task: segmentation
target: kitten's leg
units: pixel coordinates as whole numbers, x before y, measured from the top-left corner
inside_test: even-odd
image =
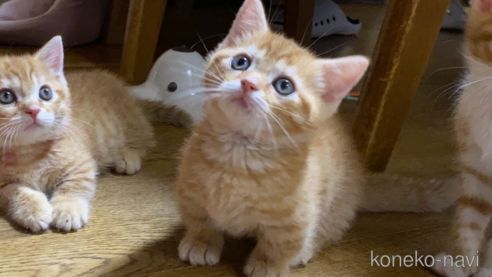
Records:
[[[142,158],[145,154],[145,151],[136,149],[128,148],[122,150],[121,155],[121,159],[117,161],[116,160],[115,168],[116,172],[129,175],[132,175],[139,171],[141,167],[141,162]]]
[[[480,266],[477,272],[474,276],[475,277],[492,277],[492,239],[489,239],[485,245],[484,247],[485,249],[483,252],[482,260],[480,262],[479,266]]]
[[[302,251],[306,240],[305,235],[307,230],[299,225],[291,224],[293,225],[270,226],[261,232],[258,238],[258,242],[255,248],[251,254],[245,267],[244,272],[247,276],[254,277],[284,277],[289,275],[290,265]]]
[[[447,256],[447,264],[445,267],[443,262],[437,262],[433,268],[438,273],[447,277],[469,276],[477,270],[476,262],[469,266],[466,261],[470,261],[478,255],[484,238],[484,233],[489,223],[492,213],[492,205],[489,199],[492,199],[492,190],[489,184],[483,183],[490,178],[477,170],[465,165],[461,173],[463,181],[462,188],[462,195],[456,203],[452,239],[448,252],[439,254],[435,259],[443,261]],[[459,257],[464,257],[465,261],[464,266],[450,266],[450,256],[455,260]]]
[[[87,161],[81,165],[70,168],[68,173],[54,189],[51,201],[53,208],[53,220],[52,224],[54,228],[65,231],[78,230],[87,224],[89,216],[90,202],[94,195],[96,186],[96,169],[95,164],[91,161]]]
[[[318,224],[313,219],[306,230],[306,234],[303,245],[302,249],[297,255],[290,263],[290,267],[294,267],[306,265],[321,248],[324,243],[320,241],[319,234],[319,228]]]
[[[34,190],[27,186],[22,184],[10,184],[1,188],[1,192],[8,200],[8,204],[7,208],[10,216],[14,221],[23,227],[27,228],[34,232],[44,231],[48,228],[52,220],[52,207],[44,193]]]
[[[179,198],[180,202],[179,207],[181,218],[186,227],[187,231],[178,248],[179,256],[181,260],[190,262],[193,265],[213,265],[219,263],[224,243],[223,233],[215,228],[209,218],[205,210],[198,206],[193,200],[180,193]]]

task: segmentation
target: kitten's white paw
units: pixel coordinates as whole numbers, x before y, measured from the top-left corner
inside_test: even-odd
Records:
[[[218,245],[208,245],[203,242],[186,237],[181,241],[181,242],[178,248],[179,258],[183,261],[188,261],[192,265],[213,265],[217,264],[220,260],[222,249],[222,244]]]
[[[312,259],[314,255],[314,251],[311,249],[303,249],[303,251],[296,256],[296,258],[291,261],[290,266],[293,267],[304,266]]]
[[[128,175],[132,175],[139,171],[141,167],[141,159],[139,153],[134,150],[128,149],[123,151],[122,156],[122,160],[117,161],[115,167],[116,172],[120,173],[124,173]]]
[[[75,231],[83,227],[87,224],[89,215],[89,203],[87,200],[75,198],[65,198],[61,199],[55,199],[52,201],[53,209],[53,220],[52,224],[54,228],[68,232],[69,231]]]
[[[477,277],[492,277],[492,270],[490,269],[485,268],[481,267],[480,267],[477,272],[472,276]]]
[[[29,191],[25,191],[21,194],[17,195],[11,199],[9,209],[11,218],[20,225],[34,232],[39,232],[47,229],[52,221],[52,207],[47,198],[43,193],[31,190]]]
[[[435,257],[435,263],[433,267],[432,268],[435,272],[444,277],[467,277],[466,275],[461,268],[457,267],[454,267],[449,264],[449,259],[446,264],[445,266],[444,262],[445,258],[448,255],[445,253],[441,253],[436,256]]]
[[[289,276],[289,268],[287,267],[280,268],[267,265],[267,263],[258,259],[250,258],[247,264],[244,269],[245,275],[249,277],[285,277]]]

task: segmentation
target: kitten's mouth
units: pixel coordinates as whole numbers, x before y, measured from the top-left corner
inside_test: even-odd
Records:
[[[31,123],[23,130],[31,130],[36,129],[42,127],[37,121],[35,121]]]
[[[252,106],[252,101],[245,96],[244,95],[240,95],[242,96],[234,97],[232,100],[232,101],[240,106],[244,109],[250,111]]]

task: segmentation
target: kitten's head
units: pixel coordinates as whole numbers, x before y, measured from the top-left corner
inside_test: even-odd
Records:
[[[0,148],[9,148],[13,146],[20,146],[53,139],[59,135],[69,118],[70,112],[69,108],[70,98],[69,92],[63,72],[63,47],[61,38],[57,36],[51,40],[36,53],[19,56],[6,56],[0,57]]]
[[[468,14],[468,17],[466,33],[466,39],[468,48],[472,56],[477,59],[488,64],[492,64],[492,0],[473,0],[471,4],[471,8]]]
[[[268,26],[263,6],[260,0],[246,0],[240,10],[227,37],[208,58],[207,73],[204,81],[211,97],[205,106],[206,118],[241,132],[248,136],[263,134],[267,137],[275,134],[275,137],[301,134],[311,127],[321,123],[334,114],[342,100],[350,90],[362,77],[368,66],[368,59],[361,56],[355,56],[336,59],[319,59],[313,54],[299,46],[292,40],[271,31]]]

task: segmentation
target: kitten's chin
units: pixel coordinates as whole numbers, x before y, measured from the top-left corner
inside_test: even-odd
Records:
[[[52,130],[52,128],[45,127],[41,125],[37,124],[30,125],[24,130],[16,135],[11,141],[14,146],[22,146],[35,144],[56,139],[61,135],[59,130]]]

